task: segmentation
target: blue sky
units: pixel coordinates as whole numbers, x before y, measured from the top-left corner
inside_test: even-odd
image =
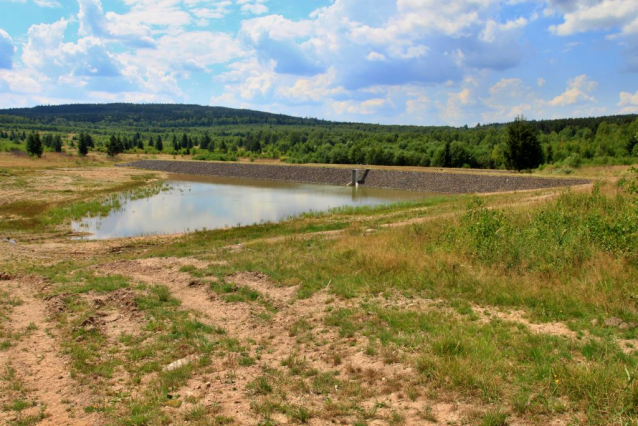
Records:
[[[394,124],[445,124],[458,125],[509,121],[520,113],[531,119],[638,113],[638,0],[268,0],[0,0],[0,107],[89,102],[191,103],[252,109],[334,120]]]

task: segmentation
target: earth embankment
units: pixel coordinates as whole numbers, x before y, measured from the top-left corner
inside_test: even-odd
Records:
[[[591,182],[585,179],[555,178],[478,173],[424,172],[372,169],[367,176],[363,185],[370,187],[400,190],[443,193],[483,193],[539,189],[587,184]],[[173,173],[285,181],[289,182],[336,185],[347,185],[351,180],[351,170],[346,168],[281,165],[272,165],[208,162],[142,160],[123,165],[143,169]]]

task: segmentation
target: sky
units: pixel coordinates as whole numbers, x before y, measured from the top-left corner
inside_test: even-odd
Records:
[[[250,109],[331,120],[392,124],[441,125],[460,126],[509,121],[521,114],[530,119],[592,116],[638,113],[638,0],[145,0],[0,0],[0,108],[76,103],[185,103]]]

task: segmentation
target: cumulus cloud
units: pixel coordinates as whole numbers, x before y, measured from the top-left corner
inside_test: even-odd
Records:
[[[12,70],[4,70],[0,69],[0,92],[9,92],[25,94],[30,94],[39,93],[42,89],[41,85],[38,80],[38,76],[31,72],[27,73],[23,72],[19,72]]]
[[[556,106],[568,106],[583,102],[596,102],[596,99],[589,94],[596,89],[598,85],[598,83],[590,79],[585,75],[581,75],[569,80],[565,92],[557,96],[549,102],[549,105]]]
[[[234,4],[229,0],[224,0],[213,3],[207,4],[206,3],[206,7],[196,7],[191,9],[190,12],[197,18],[207,21],[213,19],[221,19],[231,13],[230,7]]]
[[[334,81],[335,77],[335,73],[334,69],[330,69],[329,71],[311,78],[300,78],[295,81],[293,85],[280,87],[277,92],[277,96],[285,98],[293,102],[311,102],[318,103],[326,99],[331,99],[346,92],[342,87],[335,86]]]
[[[132,12],[126,15],[121,15],[111,12],[104,14],[100,0],[78,0],[79,4],[79,9],[78,18],[80,25],[80,34],[86,36],[92,36],[109,40],[117,40],[138,47],[150,47],[154,46],[154,40],[151,34],[150,28],[143,23],[149,19],[146,16],[143,20],[137,13]]]
[[[278,15],[272,15],[245,21],[240,32],[241,39],[255,50],[262,63],[276,62],[275,73],[309,76],[320,74],[334,65],[337,70],[335,83],[349,90],[357,90],[378,85],[391,86],[420,83],[441,83],[449,80],[460,81],[469,69],[486,69],[503,70],[518,65],[525,52],[517,41],[529,20],[522,17],[501,22],[494,18],[494,0],[466,0],[445,3],[415,0],[399,0],[395,3],[384,0],[335,0],[333,4],[319,9],[312,13],[309,19],[293,21]]]
[[[383,98],[374,98],[362,102],[350,100],[351,101],[336,101],[331,104],[332,109],[339,115],[346,114],[367,115],[371,115],[377,112],[381,108],[386,105],[388,101]]]
[[[638,2],[630,0],[601,0],[597,1],[583,0],[549,0],[548,5],[548,13],[562,13],[564,22],[558,25],[551,25],[550,30],[559,35],[564,36],[582,32],[601,30],[615,30],[619,29],[621,34],[638,34]]]
[[[0,29],[0,69],[11,69],[13,65],[13,57],[15,53],[16,49],[14,45],[11,37],[4,30]]]
[[[440,117],[446,122],[453,124],[458,124],[462,123],[465,117],[464,109],[476,105],[477,101],[473,89],[466,87],[458,92],[449,92],[446,103],[437,102],[437,106],[440,111]]]
[[[511,120],[520,115],[528,115],[533,110],[538,111],[540,101],[537,97],[536,93],[519,78],[503,78],[489,88],[489,96],[481,100],[488,110],[482,113],[483,122],[501,122]]]
[[[240,5],[240,10],[244,13],[257,15],[261,15],[267,13],[269,9],[265,4],[267,0],[237,0],[237,4]]]
[[[54,60],[56,57],[57,50],[63,41],[65,32],[69,22],[63,18],[52,24],[42,24],[32,25],[28,31],[28,40],[25,46],[23,47],[22,60],[27,66],[34,68],[42,68],[46,60]]]
[[[226,33],[221,33],[205,31],[192,31],[173,35],[165,35],[158,39],[154,49],[140,49],[133,54],[121,55],[130,62],[165,71],[184,69],[188,71],[206,71],[210,65],[225,63],[234,59],[242,58],[247,54],[238,41]]]
[[[629,92],[621,92],[619,96],[620,100],[617,105],[621,108],[620,112],[623,114],[631,114],[638,113],[638,91],[633,94]]]

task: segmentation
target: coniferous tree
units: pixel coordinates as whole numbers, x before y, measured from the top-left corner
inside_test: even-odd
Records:
[[[107,152],[108,157],[113,157],[123,152],[124,151],[124,147],[122,142],[120,138],[115,136],[116,135],[112,135],[109,141],[106,146]]]
[[[159,135],[156,144],[156,149],[161,152],[163,151],[163,143],[161,135]]]
[[[209,132],[205,132],[205,133],[201,140],[200,144],[200,148],[203,149],[208,149],[212,151],[214,149],[214,145],[211,149],[211,139],[209,134],[207,133]]]
[[[50,134],[45,134],[47,135],[43,135],[42,140],[43,145],[48,148],[50,148],[52,144],[53,140],[53,136]]]
[[[82,132],[79,137],[78,142],[78,152],[80,156],[86,156],[88,153],[88,143],[86,135]]]
[[[153,136],[151,135],[149,138],[148,146],[150,147],[154,147],[155,145]]]
[[[56,135],[53,139],[51,146],[51,150],[52,148],[54,152],[62,152],[62,141],[60,136],[58,135]]]
[[[30,133],[28,137],[26,148],[28,153],[35,156],[39,158],[42,156],[43,150],[43,146],[40,137],[39,133]]]
[[[189,146],[189,139],[187,134],[185,132],[182,137],[181,143],[180,147],[183,149],[187,149]]]

